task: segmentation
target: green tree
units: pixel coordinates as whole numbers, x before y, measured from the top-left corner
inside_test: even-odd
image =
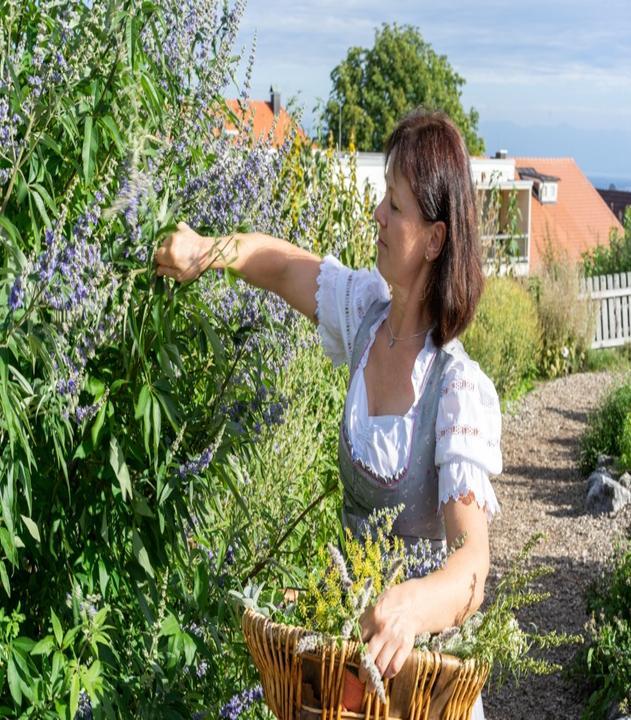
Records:
[[[461,130],[471,155],[484,152],[484,141],[477,133],[478,114],[473,108],[467,113],[461,104],[461,89],[465,81],[450,65],[446,56],[437,54],[428,43],[424,41],[418,29],[408,25],[403,26],[384,24],[376,30],[374,46],[369,49],[358,47],[350,48],[346,57],[331,73],[333,89],[323,112],[323,126],[343,148],[348,148],[352,140],[359,151],[382,151],[386,139],[398,120],[407,112],[421,105],[428,109],[445,111]]]

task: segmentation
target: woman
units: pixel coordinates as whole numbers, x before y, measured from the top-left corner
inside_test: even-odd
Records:
[[[334,363],[348,362],[351,374],[340,435],[339,458],[344,494],[343,522],[353,530],[376,507],[406,504],[393,529],[410,544],[422,537],[444,545],[464,536],[464,544],[450,556],[444,568],[424,578],[408,580],[387,590],[361,618],[363,639],[384,678],[397,675],[412,649],[416,635],[458,624],[481,606],[489,563],[487,519],[499,508],[487,475],[501,472],[499,403],[492,383],[466,353],[457,337],[471,321],[484,284],[477,232],[475,202],[467,150],[454,124],[444,114],[415,111],[401,120],[386,144],[386,194],[374,212],[378,227],[377,270],[350,271],[332,257],[318,257],[283,240],[255,233],[215,239],[201,237],[182,222],[156,253],[157,273],[181,281],[193,280],[208,268],[234,267],[249,283],[275,292],[317,324],[323,347]],[[484,717],[479,701],[473,717]]]

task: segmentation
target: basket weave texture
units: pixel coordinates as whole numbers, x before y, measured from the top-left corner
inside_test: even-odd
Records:
[[[361,647],[357,642],[334,638],[312,654],[297,655],[295,647],[302,636],[310,633],[303,628],[276,623],[249,608],[243,615],[242,626],[246,643],[260,673],[266,703],[279,720],[339,720],[348,718],[370,720],[469,720],[476,700],[488,676],[488,667],[474,660],[463,660],[442,653],[413,651],[400,672],[393,678],[384,681],[386,704],[381,703],[375,693],[364,692],[359,713],[346,710],[342,702],[346,671],[359,668]]]

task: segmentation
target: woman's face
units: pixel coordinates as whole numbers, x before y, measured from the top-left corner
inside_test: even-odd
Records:
[[[386,173],[386,193],[374,212],[374,217],[378,224],[378,242],[377,267],[384,278],[389,284],[410,288],[417,280],[423,266],[427,263],[425,256],[429,250],[433,224],[423,218],[409,183],[401,173],[395,170],[395,164],[391,156]]]

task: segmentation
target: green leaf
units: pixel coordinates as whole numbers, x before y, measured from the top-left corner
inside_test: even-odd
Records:
[[[152,402],[153,436],[153,447],[155,460],[157,461],[159,447],[161,428],[161,414],[160,405],[157,399],[153,397]]]
[[[188,665],[192,665],[196,652],[197,648],[195,643],[189,634],[183,632],[183,639],[186,662]]]
[[[91,428],[91,435],[92,445],[96,448],[101,429],[102,429],[106,415],[107,410],[109,403],[103,403],[95,418],[94,422]]]
[[[4,229],[12,240],[21,244],[21,236],[17,227],[4,215],[0,214],[0,227],[4,228]]]
[[[17,565],[17,554],[13,536],[10,533],[6,528],[0,526],[0,544],[7,558],[13,565]],[[7,524],[7,517],[6,513],[3,513],[3,518]]]
[[[49,655],[55,647],[54,638],[50,635],[48,635],[35,644],[31,651],[30,651],[32,655]]]
[[[24,515],[21,515],[22,521],[23,521],[32,537],[38,542],[41,542],[40,534],[36,523],[30,518]]]
[[[80,685],[80,679],[79,672],[75,670],[72,676],[70,694],[70,717],[74,719],[78,706],[81,686]]]
[[[92,175],[92,139],[93,119],[91,115],[86,118],[84,129],[84,135],[82,152],[83,170],[84,176],[86,183],[89,183]]]
[[[110,463],[119,482],[124,500],[132,497],[132,487],[129,472],[126,464],[123,453],[115,436],[112,436],[110,440]]]
[[[144,384],[140,391],[135,407],[135,419],[141,419],[144,415],[147,402],[149,402],[151,395],[150,387]]]
[[[120,135],[119,130],[115,122],[112,117],[108,115],[100,118],[100,122],[106,127],[110,135],[116,146],[117,150],[119,154],[123,154],[124,150],[124,145]]]
[[[53,609],[51,609],[51,620],[56,641],[58,646],[61,646],[63,639],[63,632],[61,624],[58,618]]]
[[[159,636],[171,636],[176,634],[180,632],[180,628],[179,624],[177,620],[173,614],[169,614],[163,621],[160,629]]]
[[[4,561],[0,561],[0,578],[2,582],[3,587],[8,597],[10,597],[11,593],[10,583],[6,568]]]
[[[98,564],[99,580],[99,586],[101,590],[102,595],[105,595],[106,590],[109,579],[109,574],[107,570],[103,561],[99,560]]]
[[[66,649],[71,646],[73,642],[78,633],[82,630],[82,626],[79,625],[69,629],[65,634],[62,643],[62,649]]]
[[[18,672],[14,662],[13,657],[10,656],[7,667],[7,677],[11,695],[18,706],[20,706],[22,702],[22,694]]]
[[[149,560],[148,554],[138,532],[134,529],[132,537],[132,543],[134,555],[141,566],[147,573],[150,577],[154,578],[155,576],[153,568]]]
[[[133,501],[133,505],[135,513],[144,517],[153,518],[154,514],[149,506],[147,500],[141,495],[137,494]]]
[[[61,672],[65,663],[65,658],[63,654],[60,650],[56,650],[53,656],[52,667],[50,681],[51,685],[54,685],[57,678]]]
[[[147,402],[144,409],[143,421],[144,427],[143,438],[144,436],[144,444],[147,454],[150,455],[150,445],[149,445],[151,429],[151,403]]]

